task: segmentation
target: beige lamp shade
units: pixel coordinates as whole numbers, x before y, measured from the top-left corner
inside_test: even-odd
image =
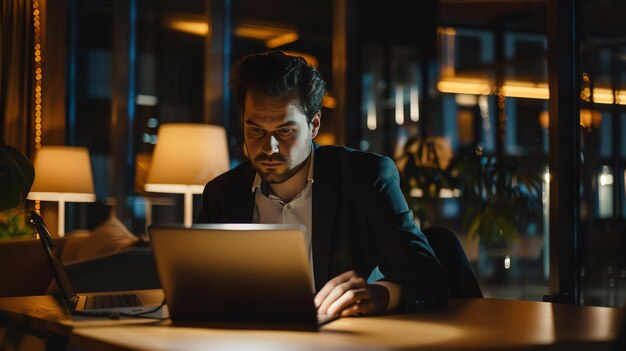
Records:
[[[229,159],[225,129],[219,126],[204,124],[175,124],[163,124],[158,131],[157,140],[145,187],[146,191],[170,193],[184,193],[190,186],[195,194],[201,193],[206,183],[229,169]]]
[[[95,196],[91,166],[89,154],[87,149],[82,147],[60,146],[45,146],[37,151],[34,161],[35,175],[35,180],[27,199],[45,201],[57,201],[61,200],[69,202],[95,202]]]
[[[192,223],[192,200],[193,194],[201,194],[206,183],[229,169],[229,162],[228,149],[225,129],[219,126],[204,124],[165,124],[160,127],[157,137],[157,141],[144,190],[151,192],[174,193],[184,194],[185,211],[184,220],[185,226],[190,227]]]
[[[35,179],[27,199],[43,201],[58,201],[58,236],[63,237],[65,233],[65,202],[94,202],[95,198],[93,180],[90,159],[88,149],[81,147],[59,146],[44,146],[37,151],[34,161]]]

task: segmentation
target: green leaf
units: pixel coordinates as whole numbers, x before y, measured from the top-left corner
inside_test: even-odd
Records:
[[[517,229],[515,225],[511,221],[512,219],[508,217],[496,217],[495,222],[497,226],[500,230],[500,234],[497,241],[500,242],[510,243],[518,238],[519,234]]]
[[[20,237],[28,235],[31,235],[36,232],[32,225],[28,224],[25,218],[25,214],[23,209],[17,208],[7,210],[0,212],[0,239]]]
[[[477,232],[479,227],[480,227],[482,220],[482,216],[481,218],[480,214],[475,217],[474,218],[468,229],[467,234],[469,239],[472,239]]]
[[[0,198],[0,211],[16,207],[22,204],[29,192],[34,180],[34,168],[30,160],[23,155],[16,149],[0,142],[0,194],[3,194]]]

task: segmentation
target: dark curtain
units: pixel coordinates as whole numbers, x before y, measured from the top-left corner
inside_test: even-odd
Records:
[[[1,0],[2,4],[0,17],[0,136],[5,143],[16,148],[24,154],[30,154],[30,121],[32,116],[33,82],[33,45],[32,4],[31,0]]]

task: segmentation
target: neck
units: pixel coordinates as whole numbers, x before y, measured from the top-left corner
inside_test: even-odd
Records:
[[[311,154],[305,161],[303,165],[298,172],[286,181],[282,183],[278,184],[269,184],[270,188],[273,194],[277,196],[286,203],[290,202],[294,198],[300,193],[301,193],[306,186],[307,177],[309,172],[309,167],[311,160]]]

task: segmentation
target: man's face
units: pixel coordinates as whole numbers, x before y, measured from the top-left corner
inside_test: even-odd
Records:
[[[289,179],[302,168],[312,149],[312,140],[318,133],[320,122],[320,112],[313,117],[311,123],[307,123],[306,117],[298,108],[294,100],[287,98],[279,99],[271,97],[258,89],[250,89],[246,95],[243,122],[245,145],[252,164],[262,178],[269,183],[282,183]]]

